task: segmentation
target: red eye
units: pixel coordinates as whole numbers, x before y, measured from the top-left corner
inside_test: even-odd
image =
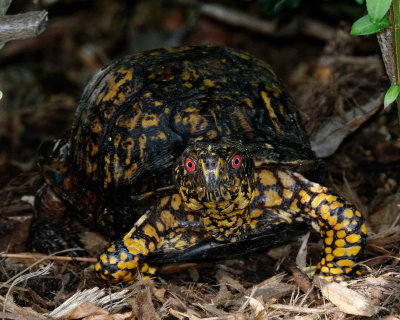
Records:
[[[195,167],[195,164],[193,160],[189,158],[188,157],[185,161],[185,165],[186,169],[190,172],[194,171]]]
[[[241,163],[241,157],[239,155],[235,155],[232,159],[232,163],[231,161],[232,167],[236,169],[240,167]]]

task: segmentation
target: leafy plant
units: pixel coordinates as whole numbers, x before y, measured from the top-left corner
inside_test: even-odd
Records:
[[[395,73],[396,75],[396,83],[391,85],[385,95],[384,102],[385,109],[390,104],[396,100],[397,100],[399,119],[400,122],[400,71],[399,67],[400,55],[400,5],[399,0],[366,0],[367,14],[356,21],[354,23],[351,30],[351,34],[356,35],[364,35],[376,33],[386,28],[392,28],[393,40]],[[363,0],[355,0],[362,5]]]

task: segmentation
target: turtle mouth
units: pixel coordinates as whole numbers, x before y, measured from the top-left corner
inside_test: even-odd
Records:
[[[198,199],[201,201],[211,202],[215,203],[232,200],[229,192],[226,187],[226,186],[222,185],[216,188],[210,189],[205,186],[198,187],[197,190]]]
[[[205,193],[205,199],[209,202],[219,202],[222,196],[221,191],[218,189],[214,189],[216,190],[212,190]]]

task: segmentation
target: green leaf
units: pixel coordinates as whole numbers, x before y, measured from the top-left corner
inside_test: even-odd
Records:
[[[385,108],[396,100],[400,93],[400,87],[397,85],[392,85],[388,90],[385,95],[384,100],[384,108]]]
[[[0,100],[1,100],[3,96],[3,92],[1,90],[0,92]]]
[[[373,22],[368,15],[362,17],[353,23],[351,31],[352,36],[353,35],[363,35],[372,34],[377,32],[385,28],[389,27],[390,23],[388,18],[389,17],[385,16],[379,21]]]
[[[382,19],[385,15],[389,9],[391,4],[392,0],[366,0],[366,2],[368,14],[373,22],[377,22],[377,21]]]
[[[365,0],[355,0],[358,4],[362,5],[364,1]]]

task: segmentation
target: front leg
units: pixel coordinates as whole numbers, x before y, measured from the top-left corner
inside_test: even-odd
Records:
[[[360,273],[355,264],[362,259],[367,232],[362,214],[348,201],[329,192],[327,188],[308,180],[301,175],[287,170],[270,170],[262,169],[257,174],[258,194],[254,202],[259,204],[250,213],[253,228],[260,228],[267,224],[293,223],[303,221],[309,222],[316,231],[320,233],[323,240],[323,246],[321,254],[321,259],[317,266],[317,276],[330,280],[340,281]],[[259,212],[262,203],[264,213]]]
[[[146,259],[153,254],[160,253],[164,253],[170,255],[178,254],[183,250],[191,247],[195,245],[206,236],[204,229],[196,217],[185,210],[180,195],[175,194],[161,198],[158,202],[158,205],[151,209],[138,220],[130,231],[121,239],[113,243],[99,258],[95,266],[96,275],[101,279],[109,281],[114,284],[119,283],[129,283],[134,281],[140,272],[144,279],[155,273],[156,269],[150,266],[146,263]]]

